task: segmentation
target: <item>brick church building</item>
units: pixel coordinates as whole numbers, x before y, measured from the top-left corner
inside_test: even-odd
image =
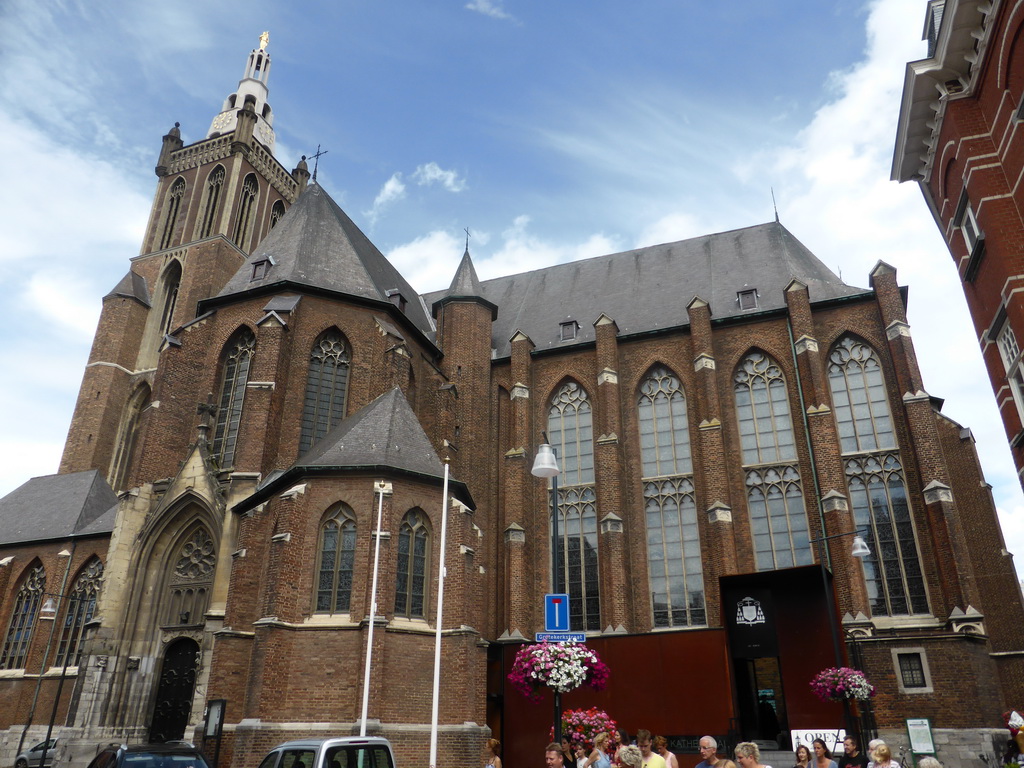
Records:
[[[775,740],[792,729],[842,728],[843,709],[815,699],[807,682],[821,669],[848,662],[864,669],[879,691],[860,723],[898,740],[906,717],[929,717],[947,766],[960,766],[962,753],[991,753],[1002,709],[1024,702],[1024,612],[1021,595],[968,429],[948,419],[922,381],[906,316],[907,296],[892,267],[880,261],[859,287],[844,283],[778,222],[480,281],[469,252],[452,255],[450,288],[419,295],[301,164],[290,172],[276,160],[267,85],[270,56],[261,45],[203,140],[185,146],[176,127],[162,140],[152,212],[141,251],[106,297],[58,474],[32,479],[0,501],[0,759],[7,762],[54,724],[60,758],[83,764],[101,742],[202,738],[206,702],[226,702],[220,766],[256,765],[268,747],[297,735],[354,733],[360,726],[367,636],[374,629],[367,729],[392,739],[401,764],[423,763],[429,737],[437,584],[445,571],[439,764],[479,766],[484,738],[495,733],[513,764],[535,760],[548,737],[551,707],[530,703],[504,683],[517,649],[544,626],[543,601],[556,570],[570,597],[570,620],[612,668],[609,689],[568,694],[564,706],[601,706],[630,731],[645,727],[670,737],[685,764],[694,764],[700,734]],[[530,474],[534,455],[547,440],[559,453],[556,545],[547,483]],[[373,549],[382,551],[376,614],[371,609]],[[446,463],[450,471],[446,551],[440,549]],[[863,560],[850,554],[855,533],[871,548]]]

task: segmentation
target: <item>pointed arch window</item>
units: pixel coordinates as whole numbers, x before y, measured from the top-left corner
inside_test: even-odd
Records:
[[[281,200],[277,200],[272,207],[270,221],[270,228],[273,229],[278,224],[285,214],[285,209],[284,204]]]
[[[426,614],[426,591],[428,579],[430,544],[429,524],[423,510],[415,509],[407,513],[399,529],[395,605],[395,615],[411,618],[424,618]]]
[[[161,337],[169,333],[172,329],[173,320],[182,274],[181,263],[175,259],[168,266],[163,275],[161,294],[161,314],[160,333]]]
[[[305,453],[344,418],[350,360],[348,348],[340,332],[332,328],[320,336],[315,343],[311,354],[306,389],[300,438],[300,453]]]
[[[85,626],[93,617],[102,580],[103,564],[97,557],[93,557],[85,565],[74,582],[68,600],[54,666],[79,666],[82,654],[82,640]]]
[[[657,366],[642,380],[637,402],[646,523],[648,563],[654,627],[669,627],[701,625],[706,623],[702,566],[693,481],[691,450],[685,397],[678,377],[663,366]]]
[[[755,350],[745,356],[736,369],[733,387],[747,492],[747,503],[757,571],[811,564],[813,560],[801,481],[797,460],[787,385],[780,366],[765,353]]]
[[[172,185],[168,195],[163,230],[159,247],[160,250],[170,247],[174,239],[176,224],[186,186],[184,179],[179,177]]]
[[[247,328],[242,328],[229,343],[223,358],[222,367],[223,372],[213,447],[213,455],[219,457],[220,467],[230,467],[233,463],[242,413],[245,391],[256,343],[255,335]]]
[[[255,213],[255,208],[259,190],[259,185],[255,175],[251,173],[245,177],[243,182],[239,202],[234,239],[236,245],[244,249],[250,232]]]
[[[871,553],[863,559],[865,579],[873,612],[877,615],[901,615],[928,612],[928,605],[901,457],[897,447],[892,417],[879,358],[871,347],[857,338],[847,335],[840,339],[830,352],[828,373],[835,417],[843,455],[854,520],[859,529],[863,529]]]
[[[319,613],[347,613],[350,608],[356,541],[356,526],[353,512],[347,505],[339,504],[328,515],[320,530],[318,574],[315,611]]]
[[[196,524],[183,538],[172,561],[164,626],[193,626],[203,624],[215,573],[216,563],[216,544],[208,529],[203,524]]]
[[[204,238],[210,236],[214,231],[222,192],[226,174],[223,166],[217,165],[207,178],[205,197],[206,203],[204,208],[199,237]]]
[[[117,448],[111,465],[110,480],[110,486],[115,491],[124,490],[124,486],[127,481],[132,458],[137,440],[142,415],[150,403],[150,389],[148,384],[144,383],[139,386],[130,399],[122,420],[118,435]]]
[[[596,490],[594,484],[594,454],[591,405],[586,392],[578,383],[571,381],[561,386],[555,393],[549,406],[547,430],[551,443],[558,452],[562,473],[559,479],[559,551],[554,553],[559,582],[569,595],[571,626],[589,631],[600,631],[600,610]]]
[[[29,571],[16,595],[12,612],[0,657],[0,669],[24,669],[30,643],[37,620],[46,584],[45,568],[38,564]]]

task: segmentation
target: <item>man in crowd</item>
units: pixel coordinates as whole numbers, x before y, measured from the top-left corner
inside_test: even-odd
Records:
[[[856,737],[852,735],[847,735],[844,740],[844,753],[837,761],[839,768],[867,768],[868,756],[859,751],[859,744]]]
[[[717,751],[717,740],[708,734],[699,740],[699,752],[703,761],[697,764],[696,768],[712,768],[718,762]]]
[[[638,746],[641,752],[643,763],[643,768],[666,768],[665,760],[659,755],[652,751],[652,736],[649,730],[643,729],[639,729],[636,736]]]
[[[545,756],[546,768],[562,768],[563,764],[563,755],[560,744],[553,742],[546,747]]]

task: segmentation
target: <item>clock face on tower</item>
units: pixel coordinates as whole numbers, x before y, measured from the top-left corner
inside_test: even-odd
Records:
[[[215,117],[210,130],[223,131],[228,128],[233,121],[235,116],[232,111],[226,111]]]
[[[273,147],[275,137],[273,129],[261,118],[258,121],[255,130],[256,136],[262,143],[268,147]]]

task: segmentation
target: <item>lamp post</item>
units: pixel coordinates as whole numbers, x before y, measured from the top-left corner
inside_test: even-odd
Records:
[[[831,564],[831,559],[828,541],[834,539],[849,536],[854,536],[851,552],[851,556],[861,559],[871,554],[870,550],[861,534],[859,529],[840,533],[809,540],[809,543],[819,543],[819,563],[823,587],[829,607],[829,625],[833,646],[834,656],[836,667],[843,666],[841,647],[838,630],[836,625],[841,619],[838,614],[838,609],[833,590],[829,587],[826,560]],[[845,728],[847,733],[851,733],[852,715],[848,698],[844,698],[843,703]]]
[[[554,594],[560,594],[559,564],[558,527],[559,517],[558,476],[560,472],[557,459],[557,450],[549,444],[546,432],[541,432],[545,442],[539,446],[531,472],[535,477],[550,478],[551,482],[551,497],[550,504],[552,519],[552,586]],[[560,743],[562,734],[561,723],[561,711],[560,692],[554,690],[554,714],[553,730],[555,742]]]
[[[64,683],[66,678],[71,652],[72,631],[69,635],[64,648],[62,665],[56,693],[54,699],[40,758],[40,767],[45,766],[46,755],[50,748],[50,742]],[[74,595],[66,595],[59,593],[47,593],[47,598],[40,610],[40,616],[55,621],[55,627],[59,604],[55,605],[54,597],[60,599],[67,598],[69,602],[66,614],[67,617],[73,617],[78,605],[79,598]],[[77,644],[75,650],[77,654]]]

